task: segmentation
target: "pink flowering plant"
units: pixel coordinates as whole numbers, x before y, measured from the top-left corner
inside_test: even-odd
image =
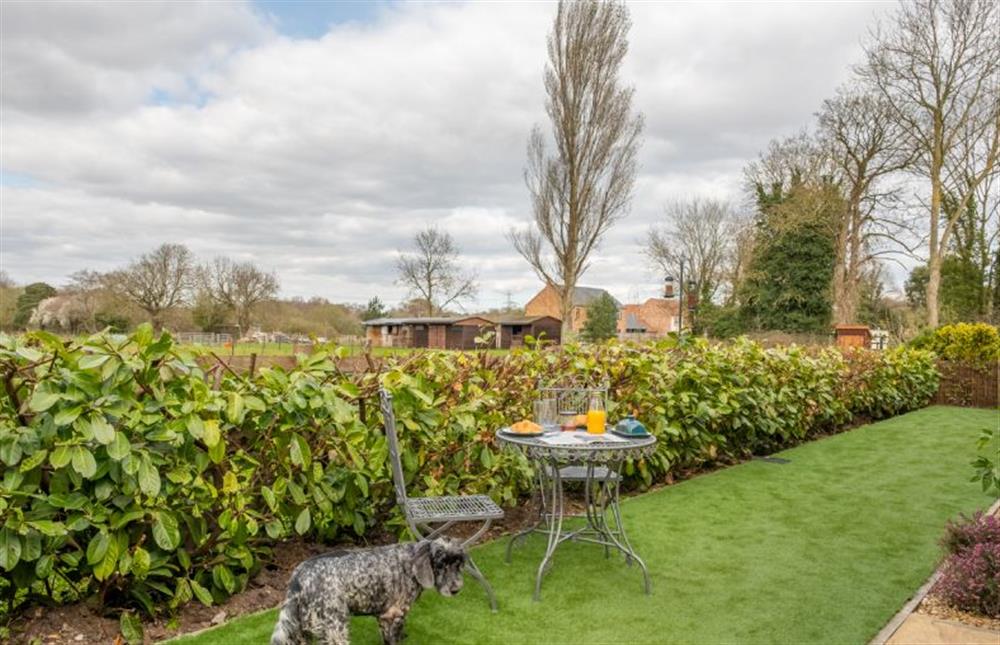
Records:
[[[935,588],[936,594],[955,608],[1000,619],[1000,520],[996,516],[977,513],[973,518],[957,523],[949,523],[942,544],[949,552],[941,577]]]

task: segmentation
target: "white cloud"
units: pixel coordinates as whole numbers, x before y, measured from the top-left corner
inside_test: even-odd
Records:
[[[404,295],[394,283],[394,255],[425,222],[449,229],[482,279],[481,305],[501,303],[508,288],[521,300],[533,293],[537,280],[506,242],[505,230],[528,216],[528,201],[522,178],[527,134],[533,123],[545,121],[541,77],[553,5],[539,3],[401,4],[381,10],[375,23],[334,26],[321,40],[297,40],[276,34],[269,20],[238,3],[94,4],[59,3],[60,12],[42,4],[4,5],[2,168],[35,178],[38,186],[2,188],[2,267],[16,279],[60,282],[77,268],[111,268],[165,240],[183,242],[205,258],[220,252],[252,258],[281,274],[284,294],[362,301],[375,294],[390,302]],[[660,281],[642,262],[635,243],[668,199],[694,194],[737,197],[742,165],[774,138],[806,126],[819,105],[847,75],[874,7],[856,4],[698,4],[648,3],[634,5],[631,50],[624,73],[648,124],[632,213],[607,239],[584,282],[609,287],[617,294],[653,293]]]

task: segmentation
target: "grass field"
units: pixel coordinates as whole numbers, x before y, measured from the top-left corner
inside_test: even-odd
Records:
[[[947,518],[986,507],[993,500],[969,480],[976,439],[982,428],[997,426],[997,411],[934,407],[876,423],[779,453],[789,464],[755,461],[695,478],[627,501],[622,504],[633,544],[651,568],[653,595],[643,595],[640,573],[617,557],[607,561],[596,546],[569,543],[557,553],[554,566],[544,582],[541,602],[532,602],[533,576],[544,547],[541,536],[532,537],[508,565],[503,562],[504,539],[476,548],[473,555],[496,589],[501,611],[491,615],[482,591],[470,578],[460,596],[448,600],[431,591],[422,595],[406,622],[410,644],[439,643],[865,643],[882,627],[932,572],[941,554],[937,543]],[[266,644],[277,615],[274,610],[239,619],[203,634],[182,639],[185,644]],[[361,617],[352,622],[352,643],[380,643],[374,619]]]

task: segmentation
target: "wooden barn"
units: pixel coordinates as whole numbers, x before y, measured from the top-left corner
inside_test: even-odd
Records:
[[[496,320],[481,316],[469,316],[464,318],[424,317],[402,318],[381,318],[365,321],[366,337],[374,347],[390,347],[467,350],[477,349],[476,339],[492,332],[491,346],[504,349],[523,345],[526,336],[542,337],[550,342],[559,343],[561,336],[561,323],[556,317],[540,316],[506,320]]]

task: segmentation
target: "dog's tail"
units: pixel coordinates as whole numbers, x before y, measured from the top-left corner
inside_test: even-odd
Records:
[[[278,619],[270,640],[270,645],[295,645],[302,642],[301,635],[301,628],[298,616],[296,597],[294,594],[289,594],[281,608]]]

